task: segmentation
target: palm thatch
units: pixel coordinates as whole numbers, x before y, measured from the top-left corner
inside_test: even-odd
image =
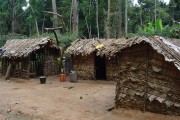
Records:
[[[53,48],[58,49],[59,51],[59,47],[51,41],[53,40],[49,38],[38,38],[36,39],[18,39],[8,40],[4,46],[2,48],[4,52],[2,56],[2,58],[7,58],[5,57],[11,58],[26,57],[31,53],[34,51],[38,50],[38,49],[42,48],[49,43],[50,47]]]
[[[171,39],[158,36],[150,37],[141,37],[140,36],[132,38],[128,39],[86,39],[78,40],[74,41],[71,45],[67,50],[68,53],[72,54],[77,55],[81,54],[82,56],[85,55],[91,54],[91,53],[96,51],[97,53],[97,55],[103,54],[107,56],[115,56],[115,54],[126,48],[133,46],[131,45],[139,44],[143,42],[148,43],[152,48],[158,52],[158,53],[163,55],[166,61],[171,62],[173,62],[178,69],[180,70],[180,40],[176,39]],[[103,44],[103,48],[99,50],[97,49],[96,48],[97,45],[101,45],[99,44]]]
[[[108,50],[107,49],[115,50],[114,46],[112,45],[118,43],[119,43],[123,40],[126,40],[124,39],[96,39],[98,38],[94,39],[94,38],[92,39],[79,39],[73,42],[69,48],[67,50],[68,53],[72,54],[77,55],[81,54],[82,56],[84,55],[88,55],[95,51],[97,51],[96,46],[101,45],[99,44],[103,44],[104,47],[102,48],[104,49]]]

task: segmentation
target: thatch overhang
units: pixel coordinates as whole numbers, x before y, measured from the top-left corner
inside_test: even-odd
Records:
[[[123,41],[121,41],[120,43],[116,43],[120,45],[116,45],[117,47],[117,51],[119,52],[124,49],[132,46],[133,45],[143,43],[148,43],[154,50],[158,52],[158,53],[163,55],[166,61],[171,62],[173,62],[176,67],[180,70],[180,40],[178,39],[171,39],[158,36],[154,36],[156,37],[137,37]],[[115,52],[111,52],[111,54],[115,54]]]
[[[86,39],[78,40],[74,41],[71,45],[67,50],[68,53],[76,55],[82,54],[80,55],[87,55],[92,53],[93,52],[97,51],[97,55],[98,55],[115,56],[116,54],[117,53],[124,49],[132,46],[136,44],[145,43],[149,44],[152,48],[158,52],[158,53],[163,55],[166,61],[171,62],[173,62],[176,67],[180,70],[180,40],[178,39],[174,39],[166,38],[158,36],[150,37],[142,37],[139,36],[128,39]],[[97,45],[101,45],[99,44],[103,44],[103,48],[98,50],[96,48]]]
[[[48,38],[38,38],[36,39],[16,39],[8,40],[4,46],[2,48],[3,51],[2,58],[15,58],[26,57],[31,53],[34,51],[38,50],[45,47],[48,44],[50,48],[52,48],[56,49],[60,51],[60,48],[54,43],[53,43],[52,39]]]
[[[101,44],[103,45],[103,48],[102,47],[101,51],[103,50],[104,52],[107,51],[109,49],[111,52],[112,50],[116,51],[116,46],[112,45],[116,43],[121,43],[119,42],[125,39],[100,39],[94,38],[92,39],[79,39],[71,43],[71,46],[67,48],[67,52],[70,54],[79,55],[85,56],[90,54],[96,51],[98,52],[98,49],[96,49],[96,45],[97,46]],[[108,53],[107,54],[109,57]],[[106,53],[104,53],[102,53],[104,54]]]

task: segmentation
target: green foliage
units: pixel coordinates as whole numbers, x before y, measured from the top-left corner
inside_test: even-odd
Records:
[[[156,21],[155,26],[154,28],[153,23],[149,22],[147,27],[144,27],[143,32],[142,30],[138,25],[138,32],[136,32],[140,35],[161,35],[163,29],[162,20],[158,18]]]
[[[130,0],[128,8],[128,31],[130,36],[136,35],[163,35],[163,36],[179,38],[179,25],[173,25],[172,18],[176,21],[180,21],[180,16],[179,12],[180,6],[180,0],[170,0],[170,4],[166,5],[163,1],[157,0],[156,13],[157,21],[154,20],[155,16],[154,0],[138,0],[139,5],[133,5],[132,1]],[[0,0],[0,34],[2,35],[0,38],[0,42],[5,41],[9,38],[9,33],[11,33],[13,17],[12,19],[12,9],[13,11],[12,2],[17,1],[15,8],[15,33],[21,34],[23,36],[33,37],[37,37],[36,32],[35,19],[36,19],[41,36],[49,36],[54,38],[54,34],[45,33],[44,27],[53,27],[52,20],[52,15],[46,14],[42,11],[52,11],[52,0],[29,0],[30,6],[32,6],[23,11],[22,8],[23,6],[27,6],[26,0]],[[94,0],[79,0],[78,5],[79,23],[78,28],[79,26],[79,35],[77,36],[71,34],[72,30],[72,27],[70,23],[74,19],[70,16],[71,10],[71,0],[56,0],[57,12],[63,16],[66,27],[65,30],[61,30],[61,32],[59,36],[59,40],[62,45],[69,45],[71,42],[79,37],[89,38],[88,28],[91,32],[92,37],[97,37],[96,18],[96,5]],[[98,4],[99,14],[99,24],[100,36],[101,38],[105,37],[106,26],[107,20],[107,10],[108,4],[107,0],[99,0],[99,6]],[[111,0],[110,26],[110,36],[114,38],[117,36],[118,22],[118,0]],[[124,33],[124,18],[125,4],[125,0],[122,0],[122,33]]]
[[[70,45],[71,43],[72,42],[76,40],[77,38],[78,40],[78,36],[75,35],[70,33],[64,33],[66,34],[61,34],[58,36],[59,44],[60,42],[60,47],[66,47]],[[41,34],[40,37],[49,37],[53,39],[55,41],[53,42],[57,42],[55,40],[55,37],[53,33],[43,33],[45,34]],[[31,38],[35,38],[38,36],[31,36]]]
[[[76,35],[69,33],[65,33],[67,34],[60,34],[59,37],[60,46],[66,46],[66,47],[70,45],[71,43],[71,42],[75,41],[78,37]]]
[[[167,25],[163,27],[161,34],[163,36],[169,37],[170,35],[171,26]]]
[[[171,28],[169,37],[174,38],[180,39],[180,24],[179,24],[175,25],[175,26]]]
[[[147,27],[144,27],[143,31],[142,29],[139,25],[137,28],[137,35],[143,35],[147,36],[158,35],[167,37],[180,39],[180,24],[177,24],[173,26],[165,25],[167,26],[163,27],[162,22],[162,20],[161,19],[157,19],[156,22],[155,26],[156,30],[155,31],[152,23],[149,23]]]
[[[154,35],[155,31],[154,28],[153,23],[149,22],[148,25],[149,26],[144,27],[142,31],[142,29],[139,25],[138,28],[137,34],[143,36],[141,35],[149,36]]]
[[[163,27],[162,22],[162,20],[158,18],[156,21],[155,26],[156,31],[161,32],[162,32]]]
[[[148,23],[148,27],[146,27],[146,31],[144,32],[149,32],[151,34],[155,33],[154,32],[154,30],[153,23],[149,22],[151,23]]]

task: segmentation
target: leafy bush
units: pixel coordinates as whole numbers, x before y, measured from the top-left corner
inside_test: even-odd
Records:
[[[60,44],[60,46],[67,46],[65,47],[70,46],[70,44],[78,38],[76,35],[69,33],[65,33],[67,34],[60,34],[58,37]]]
[[[178,24],[176,25],[170,29],[170,33],[169,37],[174,38],[180,39],[180,24]]]
[[[163,27],[162,22],[162,20],[161,19],[157,19],[155,25],[156,30],[155,28],[154,30],[154,27],[152,23],[148,23],[148,26],[144,27],[142,31],[142,29],[139,25],[137,28],[137,33],[135,34],[142,36],[142,35],[146,36],[150,36],[157,35],[173,38],[177,38],[178,40],[180,37],[180,24],[177,24],[173,26],[165,25],[167,26]]]

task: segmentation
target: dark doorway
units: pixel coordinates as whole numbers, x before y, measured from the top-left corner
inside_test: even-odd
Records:
[[[106,65],[105,56],[99,56],[95,55],[95,75],[96,79],[105,80],[106,80]]]

